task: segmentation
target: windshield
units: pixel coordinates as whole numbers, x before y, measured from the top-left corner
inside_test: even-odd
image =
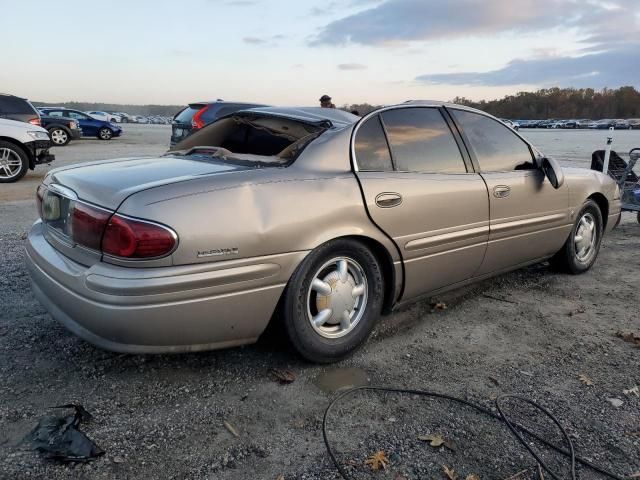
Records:
[[[225,162],[257,166],[287,165],[295,160],[306,146],[328,128],[329,124],[311,124],[287,118],[244,113],[224,118],[206,127],[177,144],[169,153],[197,157],[212,157]]]

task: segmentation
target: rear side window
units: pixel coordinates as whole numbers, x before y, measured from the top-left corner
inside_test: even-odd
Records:
[[[175,121],[179,123],[190,123],[194,115],[199,111],[202,106],[198,106],[194,107],[190,106],[181,111],[175,118]]]
[[[375,115],[367,120],[358,130],[355,142],[355,154],[359,170],[364,171],[389,171],[393,170],[390,154],[385,135],[380,122],[379,116]]]
[[[467,173],[466,168],[458,146],[449,127],[439,110],[435,108],[405,108],[387,111],[382,113],[383,122],[386,130],[396,169],[400,171],[432,173]]]
[[[477,158],[481,171],[486,172],[495,172],[534,169],[535,168],[532,154],[528,145],[507,126],[485,115],[454,109],[452,113],[466,135]]]
[[[27,100],[17,97],[0,95],[0,113],[5,114],[37,114],[36,110],[31,105]]]

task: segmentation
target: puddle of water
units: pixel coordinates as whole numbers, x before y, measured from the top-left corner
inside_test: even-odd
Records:
[[[338,369],[329,370],[319,375],[314,382],[320,389],[326,393],[333,393],[342,390],[355,387],[369,385],[369,380],[368,375],[364,370],[357,368],[336,368]]]

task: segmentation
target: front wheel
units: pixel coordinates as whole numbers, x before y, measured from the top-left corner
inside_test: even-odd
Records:
[[[70,141],[70,136],[64,128],[55,127],[51,129],[50,128],[49,133],[52,141],[54,145],[59,146],[63,146],[67,145]]]
[[[380,264],[369,249],[359,242],[345,239],[339,239],[324,244],[309,254],[293,274],[285,291],[283,310],[285,331],[294,348],[304,357],[312,362],[327,363],[338,361],[353,352],[368,338],[381,312],[384,290]]]
[[[603,223],[601,211],[598,205],[592,200],[587,200],[580,211],[569,237],[562,248],[550,261],[552,265],[559,270],[574,274],[579,274],[589,270],[596,260],[600,247],[603,234]]]
[[[4,141],[0,141],[0,183],[9,183],[16,182],[25,175],[29,167],[29,160],[27,154],[23,149],[12,143]]]
[[[113,136],[113,132],[108,128],[104,127],[99,130],[98,134],[98,138],[102,140],[110,140]]]

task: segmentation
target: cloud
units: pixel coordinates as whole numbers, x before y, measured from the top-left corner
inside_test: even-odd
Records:
[[[255,5],[259,2],[255,0],[229,0],[225,2],[225,5],[232,6],[251,6]]]
[[[575,28],[581,30],[595,41],[602,41],[602,37],[612,37],[626,31],[622,36],[631,35],[634,30],[625,29],[633,26],[635,20],[629,18],[629,12],[640,4],[639,0],[626,0],[623,5],[589,1],[533,0],[506,1],[500,0],[458,0],[454,2],[444,2],[440,0],[388,0],[383,3],[329,23],[309,42],[313,45],[344,45],[348,44],[385,45],[419,41],[489,35],[504,32],[528,32],[562,28]],[[610,33],[602,33],[602,26],[607,26]]]
[[[336,67],[341,70],[360,70],[367,69],[367,66],[362,64],[356,63],[345,63],[337,65],[339,66]]]
[[[258,45],[267,43],[267,40],[261,38],[255,37],[243,37],[243,42],[249,44]]]
[[[486,72],[429,73],[417,76],[420,83],[436,84],[505,86],[509,85],[614,86],[640,84],[640,41],[637,37],[640,26],[640,0],[521,0],[515,1],[491,0],[458,0],[454,2],[445,2],[438,0],[387,0],[379,4],[364,6],[363,10],[326,24],[309,42],[314,46],[332,46],[356,44],[378,47],[403,46],[410,45],[406,52],[431,42],[452,39],[487,37],[505,34],[542,33],[554,31],[569,31],[582,47],[572,53],[558,56],[556,51],[541,51],[532,45],[530,57],[514,59],[502,68]]]
[[[640,86],[640,43],[631,43],[601,52],[572,57],[542,57],[530,59],[516,59],[507,64],[504,68],[486,72],[468,72],[420,75],[415,79],[420,82],[428,84],[471,85],[506,86],[511,85],[570,86],[577,87],[616,87],[628,85]]]

